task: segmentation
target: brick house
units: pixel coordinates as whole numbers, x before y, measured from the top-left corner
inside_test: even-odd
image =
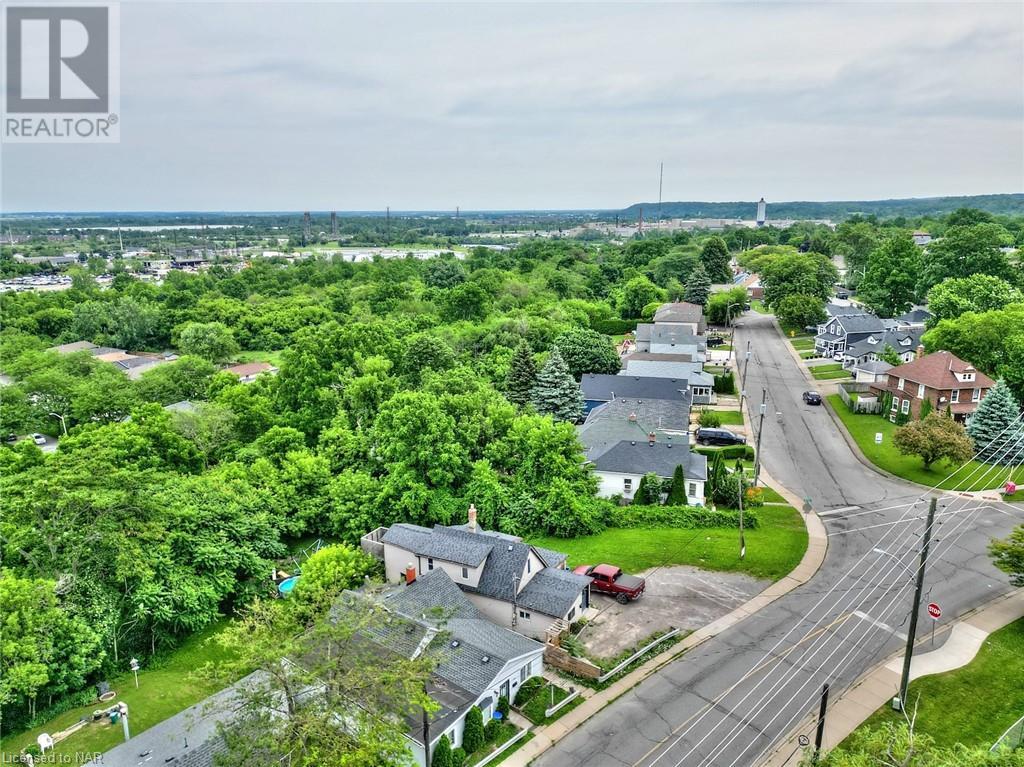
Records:
[[[974,412],[979,403],[994,385],[993,380],[950,352],[942,351],[924,355],[923,348],[918,347],[918,357],[911,362],[891,368],[886,379],[872,386],[872,391],[880,395],[890,393],[893,399],[888,417],[894,422],[900,414],[918,419],[923,401],[928,400],[935,411],[944,412],[948,408],[956,420],[963,422]]]

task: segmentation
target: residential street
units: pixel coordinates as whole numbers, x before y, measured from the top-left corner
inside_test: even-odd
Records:
[[[749,413],[756,422],[762,387],[769,392],[763,439],[763,466],[772,477],[811,503],[826,525],[830,545],[821,571],[808,582],[670,664],[578,728],[535,761],[546,767],[581,765],[626,765],[630,767],[744,767],[758,763],[790,728],[817,705],[822,684],[829,683],[836,694],[874,664],[903,645],[912,592],[911,574],[927,505],[921,488],[884,478],[858,461],[825,408],[804,405],[800,393],[813,388],[767,316],[747,313],[734,341],[741,359],[749,338],[754,350],[747,379]],[[944,622],[1010,588],[1006,576],[991,566],[985,549],[990,538],[1007,534],[1022,514],[1001,505],[998,510],[965,497],[944,496],[940,501],[926,579],[925,600],[941,603]],[[932,627],[926,615],[919,624],[919,637]]]

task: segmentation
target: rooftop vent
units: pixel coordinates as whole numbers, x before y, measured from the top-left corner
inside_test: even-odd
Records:
[[[490,657],[486,655],[485,655],[481,658],[481,662],[485,664],[490,662]]]
[[[460,641],[456,639],[451,641],[450,645],[452,648],[456,648],[460,646]]]

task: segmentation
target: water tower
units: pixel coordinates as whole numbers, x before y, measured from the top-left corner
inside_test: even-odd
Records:
[[[760,227],[764,226],[766,221],[766,203],[764,198],[762,197],[757,204],[756,225]]]

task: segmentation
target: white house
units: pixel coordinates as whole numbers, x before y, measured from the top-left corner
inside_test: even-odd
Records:
[[[589,592],[590,578],[572,573],[565,568],[567,555],[528,544],[517,537],[477,528],[475,508],[470,507],[468,524],[464,526],[436,526],[429,528],[403,523],[376,530],[364,537],[364,548],[380,554],[384,560],[386,579],[392,583],[419,577],[436,570],[444,570],[478,610],[496,625],[507,627],[527,636],[543,639],[547,631],[558,622],[569,623],[583,615],[590,605]]]
[[[424,652],[436,652],[440,660],[426,691],[441,706],[429,720],[429,746],[432,754],[441,736],[446,734],[453,748],[462,746],[466,713],[475,705],[481,710],[484,722],[491,718],[501,697],[513,703],[523,681],[543,673],[543,644],[496,625],[483,615],[443,569],[434,569],[386,592],[379,599],[386,609],[405,619],[378,629],[374,637],[386,650],[414,657]],[[407,737],[417,764],[424,765],[424,732],[420,715],[410,718]]]
[[[686,330],[691,335],[702,335],[706,328],[702,306],[687,302],[674,302],[661,305],[657,310],[653,318],[655,324],[663,326],[675,326]]]
[[[644,474],[653,473],[663,479],[673,478],[677,466],[682,466],[686,483],[687,504],[704,506],[707,475],[707,458],[703,455],[691,452],[686,444],[675,444],[671,441],[659,442],[646,440],[632,441],[624,440],[601,454],[593,462],[595,473],[600,481],[598,495],[602,497],[620,496],[631,501]]]

